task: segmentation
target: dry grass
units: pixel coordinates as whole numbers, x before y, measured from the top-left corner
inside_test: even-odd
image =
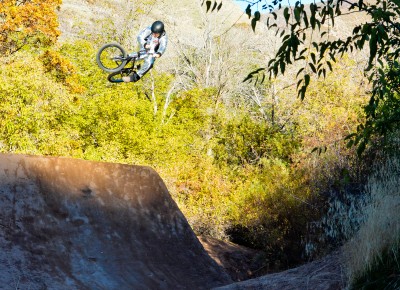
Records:
[[[382,260],[384,254],[394,255],[397,251],[400,234],[400,159],[392,159],[378,169],[374,175],[370,179],[366,188],[366,192],[369,202],[363,207],[364,222],[357,234],[344,246],[344,257],[347,257],[347,264],[348,274],[351,281],[358,277],[375,266]]]

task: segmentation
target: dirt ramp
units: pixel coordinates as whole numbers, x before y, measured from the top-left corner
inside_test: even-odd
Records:
[[[0,289],[7,289],[208,289],[231,282],[225,272],[207,255],[182,214],[172,199],[159,175],[152,168],[108,163],[92,162],[74,159],[0,154]]]

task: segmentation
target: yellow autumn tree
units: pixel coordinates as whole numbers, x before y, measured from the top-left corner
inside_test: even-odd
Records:
[[[56,11],[61,4],[62,0],[0,0],[0,52],[3,56],[14,53],[28,44],[46,43],[49,44],[55,42],[60,33],[58,29],[58,20]]]

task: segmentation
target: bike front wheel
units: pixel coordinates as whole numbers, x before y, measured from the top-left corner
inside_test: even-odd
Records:
[[[112,73],[120,71],[127,63],[127,58],[126,60],[127,55],[125,51],[122,46],[116,43],[110,43],[102,46],[99,50],[96,55],[96,60],[99,67],[104,71]]]

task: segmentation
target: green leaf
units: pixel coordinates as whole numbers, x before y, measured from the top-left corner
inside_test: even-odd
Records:
[[[335,20],[334,14],[334,10],[333,8],[329,6],[328,10],[330,17],[331,23],[332,21],[332,26],[334,26],[334,18]]]
[[[213,7],[211,11],[212,12],[216,9],[217,5],[217,3],[215,0]]]
[[[358,145],[357,152],[358,156],[361,156],[364,151],[365,151],[366,147],[366,143],[367,142],[364,141],[360,142],[359,147]]]
[[[251,25],[254,32],[255,32],[255,29],[257,21],[254,17],[251,21]]]
[[[297,84],[296,89],[298,89],[298,88],[303,81],[303,79],[300,79]]]
[[[277,60],[275,59],[271,59],[268,63],[268,67]]]
[[[273,68],[273,72],[276,77],[278,74],[278,63],[275,63]]]
[[[302,87],[298,93],[298,96],[300,96],[301,100],[304,100],[306,91],[306,86],[302,86]]]
[[[312,153],[313,153],[319,150],[319,147],[314,147],[311,152]]]
[[[266,74],[265,76],[264,72],[262,78],[261,82],[262,84],[265,80]]]
[[[347,148],[351,148],[354,144],[354,140],[351,139],[351,141],[350,139],[346,145]]]
[[[211,6],[211,1],[209,0],[207,1],[206,2],[206,11],[208,12]]]
[[[259,68],[249,73],[247,77],[242,81],[245,82],[253,78],[254,76],[255,75],[265,70],[265,68]]]
[[[305,68],[303,67],[300,69],[299,70],[296,75],[296,78],[299,76],[302,71],[304,71]]]
[[[348,140],[356,136],[357,134],[356,133],[352,133],[348,135],[344,138],[344,140]]]
[[[296,61],[301,60],[305,60],[305,56],[301,56],[293,59]]]
[[[330,61],[327,61],[327,64],[331,72],[332,71],[333,71],[332,65],[331,65]]]
[[[308,74],[307,73],[304,77],[305,83],[305,87],[309,87],[308,86],[310,82],[310,75]]]
[[[361,26],[356,26],[353,30],[353,34],[358,34],[360,32],[361,28]]]
[[[251,16],[251,5],[249,4],[246,9],[245,12],[248,16],[250,20]]]
[[[317,152],[319,156],[320,154],[321,156],[321,154],[326,152],[327,151],[327,147],[326,146],[322,146],[320,147],[314,147],[311,152],[312,153]]]
[[[369,43],[370,52],[369,61],[369,65],[371,65],[377,53],[377,33],[376,29],[373,29],[371,32],[371,37]]]
[[[298,7],[297,6],[294,10],[294,14],[296,22],[299,23],[300,21],[301,9]]]
[[[306,28],[310,27],[309,26],[309,21],[306,13],[304,12],[303,20]]]
[[[281,62],[280,65],[281,73],[284,74],[285,70],[285,62]]]
[[[290,16],[289,12],[289,8],[287,6],[284,10],[284,16],[286,23],[287,24],[288,24]]]
[[[316,58],[315,53],[311,53],[311,57],[314,64],[316,63]]]
[[[316,25],[316,20],[315,16],[311,16],[310,19],[310,23],[313,30],[315,29]]]
[[[312,63],[309,63],[310,68],[311,68],[314,73],[317,73],[317,71],[315,67]]]

